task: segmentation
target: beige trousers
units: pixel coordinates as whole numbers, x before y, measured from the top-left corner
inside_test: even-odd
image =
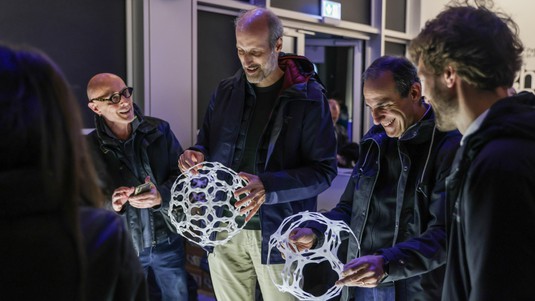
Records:
[[[240,232],[224,245],[215,247],[214,251],[208,255],[211,278],[215,293],[218,301],[254,301],[255,297],[256,281],[258,281],[264,301],[293,301],[297,299],[290,294],[280,292],[272,282],[267,265],[261,265],[261,230],[240,230]],[[275,276],[279,278],[284,264],[276,264],[269,266]],[[219,234],[217,239],[223,238],[219,236],[227,234]],[[278,283],[281,283],[280,278]]]

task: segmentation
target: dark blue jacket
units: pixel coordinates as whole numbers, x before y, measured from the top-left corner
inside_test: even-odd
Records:
[[[262,263],[266,263],[270,236],[276,231],[284,218],[304,210],[317,211],[317,195],[329,187],[337,172],[336,165],[336,144],[330,112],[324,89],[313,70],[313,66],[306,58],[298,56],[280,55],[278,64],[284,72],[283,86],[270,117],[268,125],[263,134],[256,159],[258,174],[266,189],[266,200],[259,210],[262,233]],[[243,116],[251,113],[246,104],[255,99],[253,87],[248,83],[241,68],[234,76],[220,82],[211,100],[195,145],[191,148],[203,152],[207,161],[215,161],[235,169],[242,157],[235,150],[241,148],[245,142],[244,133],[247,129],[242,126]],[[283,262],[279,252],[272,252],[270,263]]]
[[[535,239],[535,96],[530,93],[519,93],[518,95],[501,100],[493,105],[478,130],[466,138],[458,152],[451,174],[447,179],[448,206],[453,212],[449,217],[449,241],[445,284],[442,300],[449,301],[488,300],[533,300],[534,296],[531,287],[535,281],[535,275],[532,270],[535,265],[535,257],[532,243]]]
[[[441,267],[446,261],[445,202],[445,179],[449,172],[452,160],[460,142],[460,132],[441,132],[436,129],[433,111],[429,108],[422,120],[408,128],[399,139],[388,137],[382,126],[373,126],[361,141],[359,159],[340,201],[334,209],[325,215],[332,219],[343,220],[350,225],[360,243],[367,220],[371,201],[380,169],[381,158],[384,154],[384,147],[388,140],[396,139],[402,167],[397,182],[391,185],[397,185],[395,220],[395,229],[376,229],[375,231],[394,231],[392,246],[378,250],[366,250],[370,253],[382,254],[389,263],[389,274],[382,282],[395,281],[397,300],[436,300],[440,298],[444,271]],[[349,240],[348,261],[360,256],[357,244],[354,240]],[[353,294],[351,289],[344,289],[345,297]]]
[[[183,151],[178,141],[172,132],[168,123],[160,119],[143,115],[134,104],[137,118],[141,122],[135,131],[134,147],[139,153],[142,161],[135,164],[142,164],[141,168],[132,165],[126,156],[120,141],[107,135],[104,122],[101,117],[95,116],[96,129],[87,136],[94,155],[99,176],[104,183],[104,190],[110,201],[107,206],[111,205],[111,196],[114,190],[120,186],[133,187],[143,184],[145,176],[150,176],[152,181],[156,186],[162,198],[161,206],[145,209],[132,208],[128,202],[121,213],[124,213],[135,246],[138,252],[146,248],[165,241],[177,235],[169,229],[173,229],[167,214],[171,197],[170,191],[175,180],[179,176],[178,161],[178,156]],[[141,210],[148,210],[150,222],[150,231],[143,231],[141,220]],[[137,168],[145,173],[138,176],[132,171]]]

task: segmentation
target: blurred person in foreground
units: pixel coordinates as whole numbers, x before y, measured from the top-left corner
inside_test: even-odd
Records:
[[[2,209],[0,213],[0,231],[3,242],[0,247],[0,290],[4,300],[147,300],[147,292],[142,269],[122,220],[112,212],[97,208],[103,201],[94,169],[81,132],[80,115],[78,105],[61,72],[55,64],[39,51],[0,44],[0,128],[4,135],[0,145],[0,190],[2,194]]]
[[[427,23],[422,31],[410,44],[411,57],[416,62],[429,100],[436,110],[438,127],[443,130],[457,129],[464,135],[450,175],[447,180],[448,210],[448,255],[443,300],[533,300],[533,291],[530,287],[535,281],[535,275],[530,267],[535,266],[535,259],[530,241],[535,241],[535,95],[522,92],[515,95],[509,91],[521,66],[523,46],[518,35],[518,28],[512,19],[503,13],[492,12],[492,2],[477,1],[474,7],[467,3],[453,4]]]

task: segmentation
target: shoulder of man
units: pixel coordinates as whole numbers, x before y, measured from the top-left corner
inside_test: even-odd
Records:
[[[164,133],[171,132],[170,124],[166,121],[157,117],[149,116],[144,116],[142,125],[141,129],[146,132],[153,131],[151,130],[156,130]]]
[[[319,82],[315,80],[309,80],[307,83],[307,94],[308,98],[314,100],[323,101],[323,100],[327,102],[326,93],[326,91],[323,85]]]
[[[315,72],[313,63],[306,57],[292,54],[282,54],[279,58],[279,64],[285,73],[289,72],[291,77],[290,83],[295,84],[306,84],[306,90],[307,98],[311,100],[321,100],[326,99],[325,95],[326,91],[317,73]]]
[[[242,68],[239,68],[233,75],[224,79],[219,82],[218,86],[218,90],[223,89],[225,89],[245,82],[243,70]]]

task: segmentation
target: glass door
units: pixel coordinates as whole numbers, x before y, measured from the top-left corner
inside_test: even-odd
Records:
[[[350,142],[359,142],[362,136],[363,131],[365,130],[363,114],[364,108],[361,93],[361,79],[363,55],[362,50],[362,41],[355,39],[348,39],[330,35],[322,34],[318,34],[305,40],[305,54],[316,66],[318,73],[326,88],[328,98],[335,99],[339,102],[341,111],[340,117],[337,123],[345,128]]]

